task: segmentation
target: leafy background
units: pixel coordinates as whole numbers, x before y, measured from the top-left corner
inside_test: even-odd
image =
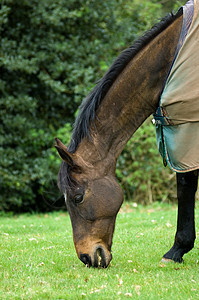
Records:
[[[2,0],[0,6],[0,32],[1,36],[0,59],[0,194],[0,210],[20,212],[25,211],[46,211],[63,207],[63,198],[59,193],[56,182],[60,161],[53,147],[54,137],[58,135],[66,144],[69,142],[72,125],[79,105],[84,98],[122,50],[132,44],[134,40],[166,14],[172,10],[176,11],[186,1],[108,0],[110,1],[80,0]],[[175,182],[173,173],[163,167],[156,145],[155,130],[151,122],[147,120],[128,143],[118,161],[117,176],[124,190],[126,199],[142,203],[149,203],[155,201],[175,201]]]

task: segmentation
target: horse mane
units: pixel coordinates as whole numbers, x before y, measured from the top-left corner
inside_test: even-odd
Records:
[[[70,143],[68,147],[68,152],[74,153],[81,142],[83,138],[87,137],[91,140],[90,131],[90,126],[95,119],[97,110],[108,91],[118,76],[132,59],[149,43],[170,25],[179,17],[183,14],[183,10],[181,7],[176,14],[171,13],[164,17],[160,22],[156,24],[148,31],[134,42],[133,45],[123,51],[113,63],[112,65],[104,76],[97,84],[91,92],[83,101],[79,108],[79,113],[75,121],[72,134]],[[70,175],[70,167],[63,161],[59,173],[58,184],[60,189],[64,192],[73,185],[73,180]]]

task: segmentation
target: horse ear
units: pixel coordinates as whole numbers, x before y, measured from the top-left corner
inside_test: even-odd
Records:
[[[57,138],[55,138],[55,147],[57,150],[59,154],[62,159],[63,160],[69,165],[72,167],[76,168],[77,166],[74,160],[74,154],[73,154],[68,151],[66,146]]]

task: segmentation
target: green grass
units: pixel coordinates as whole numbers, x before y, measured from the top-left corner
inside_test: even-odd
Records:
[[[197,238],[193,251],[184,256],[185,264],[164,264],[160,262],[162,256],[173,243],[176,225],[176,206],[162,205],[156,203],[151,206],[134,208],[133,205],[124,205],[118,216],[112,249],[113,259],[108,269],[88,269],[79,261],[76,255],[72,239],[72,232],[68,213],[55,213],[43,215],[25,215],[15,216],[1,215],[0,220],[0,299],[112,299],[176,299],[199,299],[199,277],[198,273],[199,263],[198,249],[199,243]],[[199,208],[196,208],[196,217],[197,233],[199,230]]]

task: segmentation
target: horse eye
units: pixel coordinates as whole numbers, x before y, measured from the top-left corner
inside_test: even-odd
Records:
[[[74,197],[74,200],[75,204],[79,204],[83,201],[84,197],[84,195],[83,194],[79,195],[81,194],[77,195]]]

